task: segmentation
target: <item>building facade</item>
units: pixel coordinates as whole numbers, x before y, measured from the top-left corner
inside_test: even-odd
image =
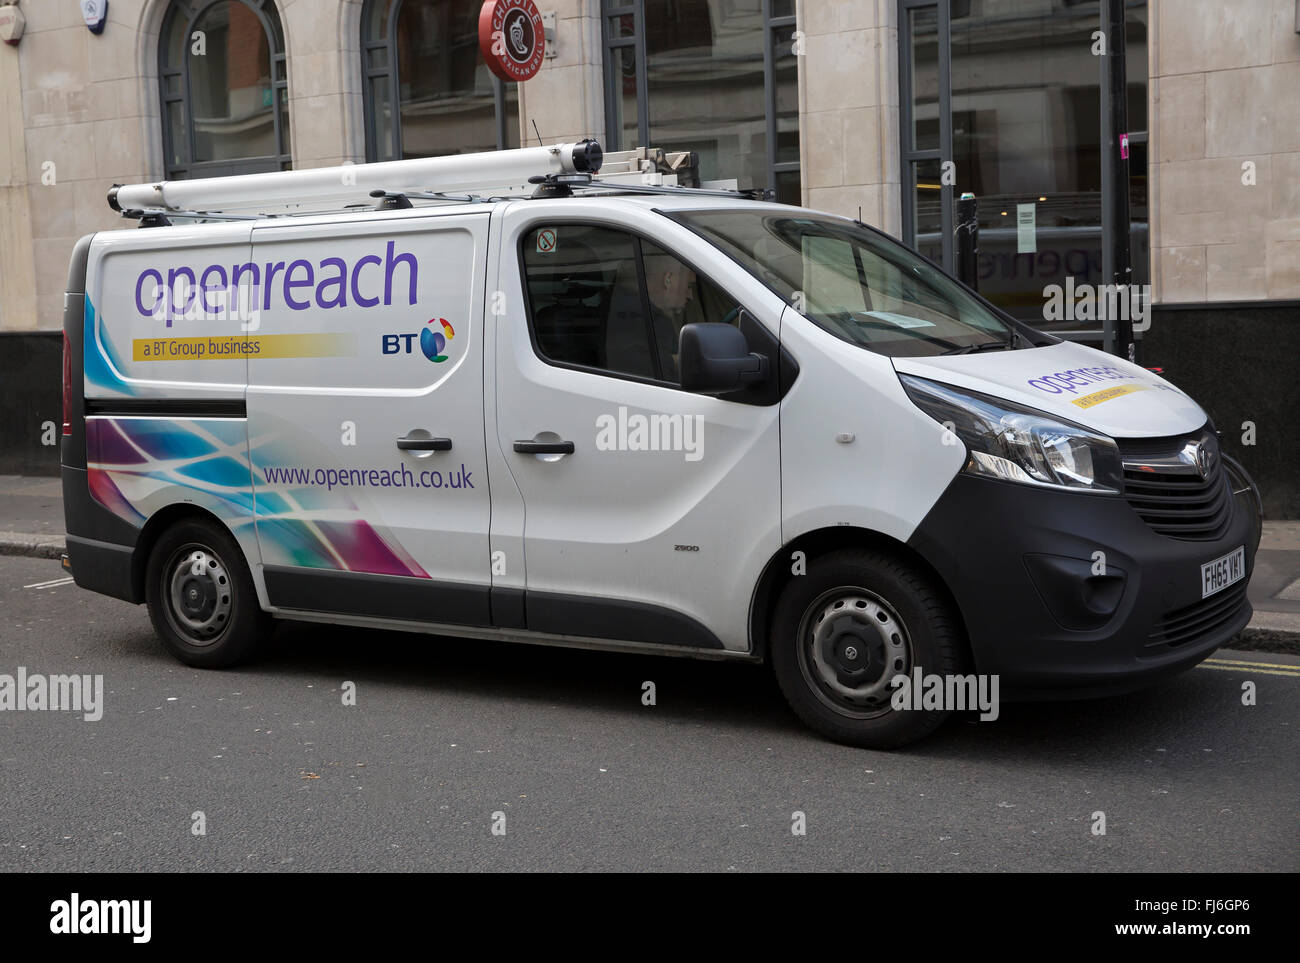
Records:
[[[1300,291],[1300,120],[1300,28],[1295,0],[1128,0],[1126,5],[1128,174],[1125,184],[1103,184],[1101,118],[1106,103],[1098,0],[537,0],[546,22],[547,54],[539,74],[524,84],[504,83],[489,72],[477,47],[478,0],[111,0],[102,33],[88,31],[76,0],[18,0],[27,27],[15,45],[0,46],[0,387],[19,424],[0,431],[0,470],[55,470],[57,454],[31,447],[54,395],[40,373],[58,354],[44,343],[60,325],[67,258],[77,238],[92,231],[131,228],[104,201],[111,184],[487,150],[594,137],[610,151],[645,145],[698,152],[701,177],[772,190],[777,198],[863,219],[952,267],[952,206],[963,191],[976,195],[981,233],[977,277],[981,292],[1011,313],[1080,340],[1102,341],[1099,321],[1047,317],[1044,294],[1052,285],[1104,283],[1102,210],[1116,189],[1129,194],[1134,281],[1150,285],[1151,316],[1141,355],[1207,404],[1229,443],[1245,421],[1264,433],[1297,405],[1294,370]],[[1274,515],[1300,512],[1292,456],[1262,444],[1240,453],[1261,478]]]

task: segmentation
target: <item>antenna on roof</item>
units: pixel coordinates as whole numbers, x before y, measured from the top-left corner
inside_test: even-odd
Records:
[[[531,119],[534,130],[539,142],[539,145],[543,143],[535,118]]]

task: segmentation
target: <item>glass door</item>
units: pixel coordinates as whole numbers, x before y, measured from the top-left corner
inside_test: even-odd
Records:
[[[949,5],[946,0],[900,0],[899,34],[900,50],[900,137],[902,146],[903,222],[904,240],[951,273],[954,266],[953,235],[953,186],[955,178],[952,156]]]
[[[1107,63],[1096,47],[1102,12],[1097,0],[1050,3],[1033,0],[898,0],[901,166],[903,239],[951,273],[955,267],[955,204],[964,191],[976,196],[980,231],[976,274],[979,293],[1012,315],[1061,336],[1094,342],[1103,339],[1103,325],[1095,310],[1070,308],[1070,293],[1104,286],[1102,113]],[[1127,0],[1126,20],[1133,280],[1140,285],[1149,280],[1146,204],[1147,13],[1145,0]]]

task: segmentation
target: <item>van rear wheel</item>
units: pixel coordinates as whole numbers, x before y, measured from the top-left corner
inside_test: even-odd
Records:
[[[235,540],[220,527],[197,518],[179,522],[165,531],[153,547],[146,571],[146,600],[153,627],[166,646],[179,660],[194,667],[217,668],[232,666],[247,659],[272,628],[272,619],[261,609],[247,564]]]
[[[897,675],[911,676],[919,668],[924,675],[959,673],[964,649],[958,622],[949,602],[924,574],[902,560],[882,552],[853,550],[831,553],[810,563],[806,574],[792,578],[779,599],[773,621],[769,652],[776,678],[790,706],[807,725],[835,741],[867,748],[891,749],[917,741],[937,729],[951,713],[946,709],[894,708],[892,679]]]

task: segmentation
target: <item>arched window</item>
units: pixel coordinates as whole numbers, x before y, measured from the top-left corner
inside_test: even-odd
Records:
[[[249,173],[290,168],[289,123],[283,29],[273,0],[172,0],[161,25],[159,59],[164,154],[167,179]]]
[[[478,51],[478,17],[481,4],[457,0],[366,0],[362,15],[362,44],[367,160],[378,161],[519,147],[518,86],[495,78]]]

